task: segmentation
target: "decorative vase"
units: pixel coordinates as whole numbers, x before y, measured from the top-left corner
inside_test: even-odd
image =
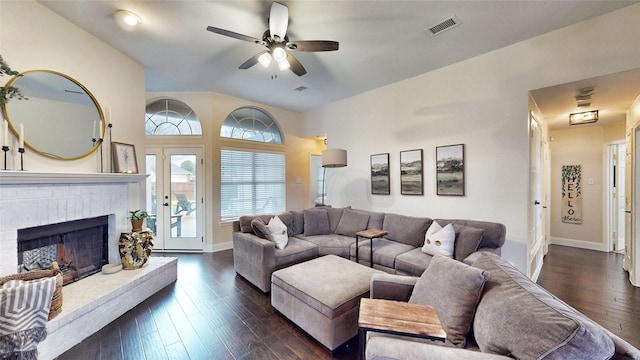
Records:
[[[131,222],[132,228],[132,232],[138,232],[142,231],[142,228],[143,220],[133,220],[132,218]]]
[[[122,265],[125,270],[131,270],[140,268],[148,263],[154,244],[153,233],[146,229],[145,231],[129,233],[122,233],[118,242],[118,246]]]

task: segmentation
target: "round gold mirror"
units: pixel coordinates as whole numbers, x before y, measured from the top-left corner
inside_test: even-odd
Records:
[[[18,76],[11,79],[6,85],[18,87],[27,100],[16,100],[3,104],[2,111],[16,137],[21,123],[24,128],[24,138],[25,146],[44,156],[62,160],[72,160],[82,158],[89,155],[98,148],[99,142],[93,140],[103,138],[105,127],[104,117],[100,106],[92,94],[80,83],[67,75],[53,71],[45,70],[24,71],[22,76]]]

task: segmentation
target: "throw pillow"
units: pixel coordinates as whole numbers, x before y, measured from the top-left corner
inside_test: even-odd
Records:
[[[488,272],[465,264],[444,256],[434,256],[429,266],[417,281],[408,303],[413,303],[433,306],[447,334],[447,339],[457,347],[464,347],[466,343],[466,336],[470,329],[476,306],[481,296],[484,285],[489,276]]]
[[[277,249],[284,249],[288,242],[288,238],[287,227],[277,215],[271,219],[266,227],[269,233],[269,239],[274,242]]]
[[[482,229],[454,224],[453,227],[455,231],[456,237],[455,243],[454,258],[459,261],[462,261],[477,250],[485,230]]]
[[[8,353],[8,358],[27,359],[36,359],[38,354],[37,347],[38,343],[45,339],[47,335],[46,328],[53,294],[55,290],[56,282],[56,277],[49,277],[30,281],[16,280],[7,281],[0,289],[0,317],[2,324],[0,328],[0,357],[4,359]]]
[[[369,215],[364,213],[354,211],[350,209],[345,209],[335,231],[336,234],[354,237],[356,232],[367,229],[367,227],[369,220]]]
[[[287,228],[287,231],[289,237],[294,236],[294,214],[290,212],[286,213],[282,213],[277,215]]]
[[[304,225],[304,236],[319,235],[326,235],[331,233],[331,229],[329,223],[329,218],[326,209],[322,208],[323,209],[309,209],[303,211]]]
[[[438,255],[446,256],[452,258],[454,253],[455,232],[451,224],[446,225],[443,229],[435,220],[427,231],[425,237],[425,242],[422,248],[422,252],[433,256]]]
[[[254,218],[251,222],[251,226],[253,233],[257,236],[261,238],[267,239],[267,234],[269,234],[269,232],[263,220],[259,218]]]

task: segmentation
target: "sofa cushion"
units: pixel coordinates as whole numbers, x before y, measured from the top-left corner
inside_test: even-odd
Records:
[[[239,221],[240,227],[240,231],[244,233],[253,233],[253,228],[252,230],[251,222],[256,218],[260,218],[265,224],[269,222],[273,215],[248,215],[246,216],[240,216]]]
[[[413,250],[414,247],[383,238],[376,238],[371,240],[361,237],[358,242],[359,251],[358,251],[359,261],[369,264],[370,260],[370,242],[373,241],[373,260],[374,264],[384,266],[393,270],[395,264],[395,260],[398,255]],[[355,259],[355,242],[351,247],[351,257]]]
[[[287,246],[283,249],[275,249],[274,253],[276,270],[285,267],[312,259],[316,258],[318,249],[316,245],[294,237],[290,237]]]
[[[349,258],[349,253],[351,245],[355,242],[355,238],[336,234],[305,236],[307,235],[301,234],[296,236],[297,237],[308,242],[316,245],[318,249],[318,256],[330,255],[336,255],[345,258]]]
[[[463,261],[467,257],[477,250],[482,238],[484,231],[483,229],[476,228],[467,226],[454,224],[453,226],[456,236],[454,248],[454,258],[459,261]]]
[[[413,217],[389,213],[384,215],[383,230],[389,231],[385,237],[388,239],[416,247],[420,247],[423,245],[426,232],[432,221],[431,218]]]
[[[285,212],[287,213],[282,213],[277,215],[287,228],[287,232],[288,236],[294,236],[294,215],[289,212]]]
[[[445,227],[442,227],[434,220],[426,233],[424,245],[421,250],[425,253],[433,256],[436,255],[440,255],[449,257],[453,257],[454,252],[455,232],[451,224],[446,225]]]
[[[293,215],[293,219],[292,230],[291,236],[295,236],[303,233],[304,231],[304,216],[302,211],[292,211],[291,214]]]
[[[354,237],[356,232],[367,229],[367,227],[369,220],[369,215],[364,213],[354,211],[350,209],[346,209],[343,213],[338,224],[335,232],[336,234]]]
[[[423,253],[421,248],[414,248],[416,249],[398,255],[395,260],[395,269],[397,274],[417,276],[420,277],[429,266],[434,256]]]
[[[471,326],[476,306],[482,294],[482,290],[489,276],[489,273],[444,256],[434,256],[430,265],[418,280],[408,302],[433,306],[447,334],[447,340],[459,347],[464,347],[466,340],[466,336]]]
[[[331,233],[335,233],[338,225],[342,216],[344,211],[348,209],[351,209],[351,206],[345,206],[347,207],[339,208],[327,207],[326,210],[328,214],[329,219],[330,231]]]
[[[327,211],[325,208],[319,208],[315,209],[309,209],[303,211],[304,223],[304,235],[308,236],[315,235],[325,235],[331,233],[331,229],[329,223],[329,219]]]
[[[374,212],[366,210],[358,209],[353,209],[353,211],[366,214],[369,215],[369,219],[367,229],[375,229],[379,230],[383,228],[383,224],[385,215],[385,213],[379,212]]]
[[[257,236],[261,238],[266,239],[269,232],[263,220],[259,218],[254,218],[251,222],[251,224],[252,232]]]
[[[472,265],[490,272],[491,276],[485,287],[483,296],[477,307],[473,326],[476,341],[482,351],[501,354],[523,359],[608,359],[614,354],[614,344],[602,328],[531,281],[505,260],[494,254],[483,253]]]
[[[266,230],[269,232],[265,235],[269,240],[274,242],[277,249],[284,249],[288,242],[288,238],[287,227],[282,221],[279,216],[274,216],[269,222],[266,226]]]

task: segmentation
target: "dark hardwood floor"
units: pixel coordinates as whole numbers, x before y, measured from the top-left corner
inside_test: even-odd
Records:
[[[544,266],[537,282],[546,289],[596,322],[627,341],[636,347],[640,348],[640,288],[632,286],[628,279],[628,273],[623,270],[623,255],[615,253],[607,253],[591,250],[587,250],[555,245],[551,245],[548,255],[544,258]]]
[[[166,254],[178,257],[178,281],[159,292],[62,355],[57,359],[137,359],[357,359],[357,336],[331,354],[301,330],[273,310],[270,304],[270,298],[234,273],[232,254],[230,250],[211,254]],[[594,320],[638,347],[640,343],[640,288],[634,288],[629,284],[621,267],[622,255],[552,246],[539,280],[541,285]]]

